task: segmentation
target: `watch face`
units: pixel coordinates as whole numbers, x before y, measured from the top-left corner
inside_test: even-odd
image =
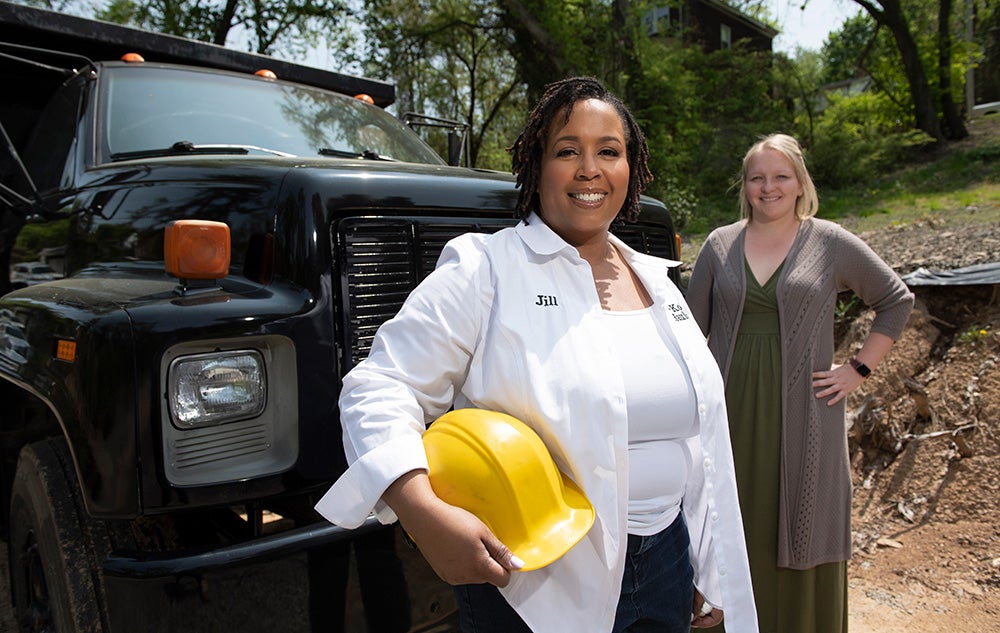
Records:
[[[850,359],[849,364],[863,377],[868,377],[871,371],[866,365],[855,359]]]

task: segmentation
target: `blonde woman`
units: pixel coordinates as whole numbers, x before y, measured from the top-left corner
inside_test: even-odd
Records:
[[[900,279],[862,240],[834,223],[815,218],[819,200],[798,142],[786,134],[773,134],[753,145],[744,157],[740,191],[741,220],[711,232],[699,254],[685,296],[724,375],[735,466],[761,633],[847,633],[847,561],[851,554],[851,481],[844,421],[844,399],[876,368],[906,325],[914,298]],[[851,290],[877,313],[869,334],[857,355],[844,365],[834,367],[834,310],[839,292]]]

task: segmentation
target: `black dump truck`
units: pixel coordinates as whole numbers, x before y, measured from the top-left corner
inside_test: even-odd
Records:
[[[454,630],[455,599],[395,529],[370,522],[354,532],[333,527],[316,515],[312,506],[345,468],[337,407],[341,376],[366,355],[376,330],[433,267],[444,242],[466,231],[491,232],[512,224],[516,191],[510,175],[448,164],[402,120],[384,110],[395,98],[393,85],[224,48],[0,1],[0,267],[0,343],[0,536],[8,543],[13,611],[21,631],[77,632]],[[640,251],[673,258],[678,252],[671,218],[661,202],[645,198],[641,221],[617,233]],[[45,263],[53,277],[30,284],[11,282],[16,264]]]

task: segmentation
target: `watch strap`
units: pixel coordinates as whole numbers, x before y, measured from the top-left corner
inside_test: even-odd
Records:
[[[860,375],[864,378],[867,378],[871,374],[871,370],[868,366],[854,358],[849,360],[850,366]]]

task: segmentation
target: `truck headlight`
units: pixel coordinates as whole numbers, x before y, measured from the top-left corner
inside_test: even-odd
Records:
[[[231,421],[256,417],[264,410],[267,394],[264,361],[258,352],[251,350],[239,350],[184,356],[174,359],[169,367],[167,396],[172,422],[181,429],[216,425]]]
[[[294,467],[299,453],[299,416],[297,362],[294,341],[282,335],[264,334],[179,342],[165,350],[160,360],[161,392],[160,413],[164,473],[171,485],[182,487],[204,486],[243,481],[284,472]]]

